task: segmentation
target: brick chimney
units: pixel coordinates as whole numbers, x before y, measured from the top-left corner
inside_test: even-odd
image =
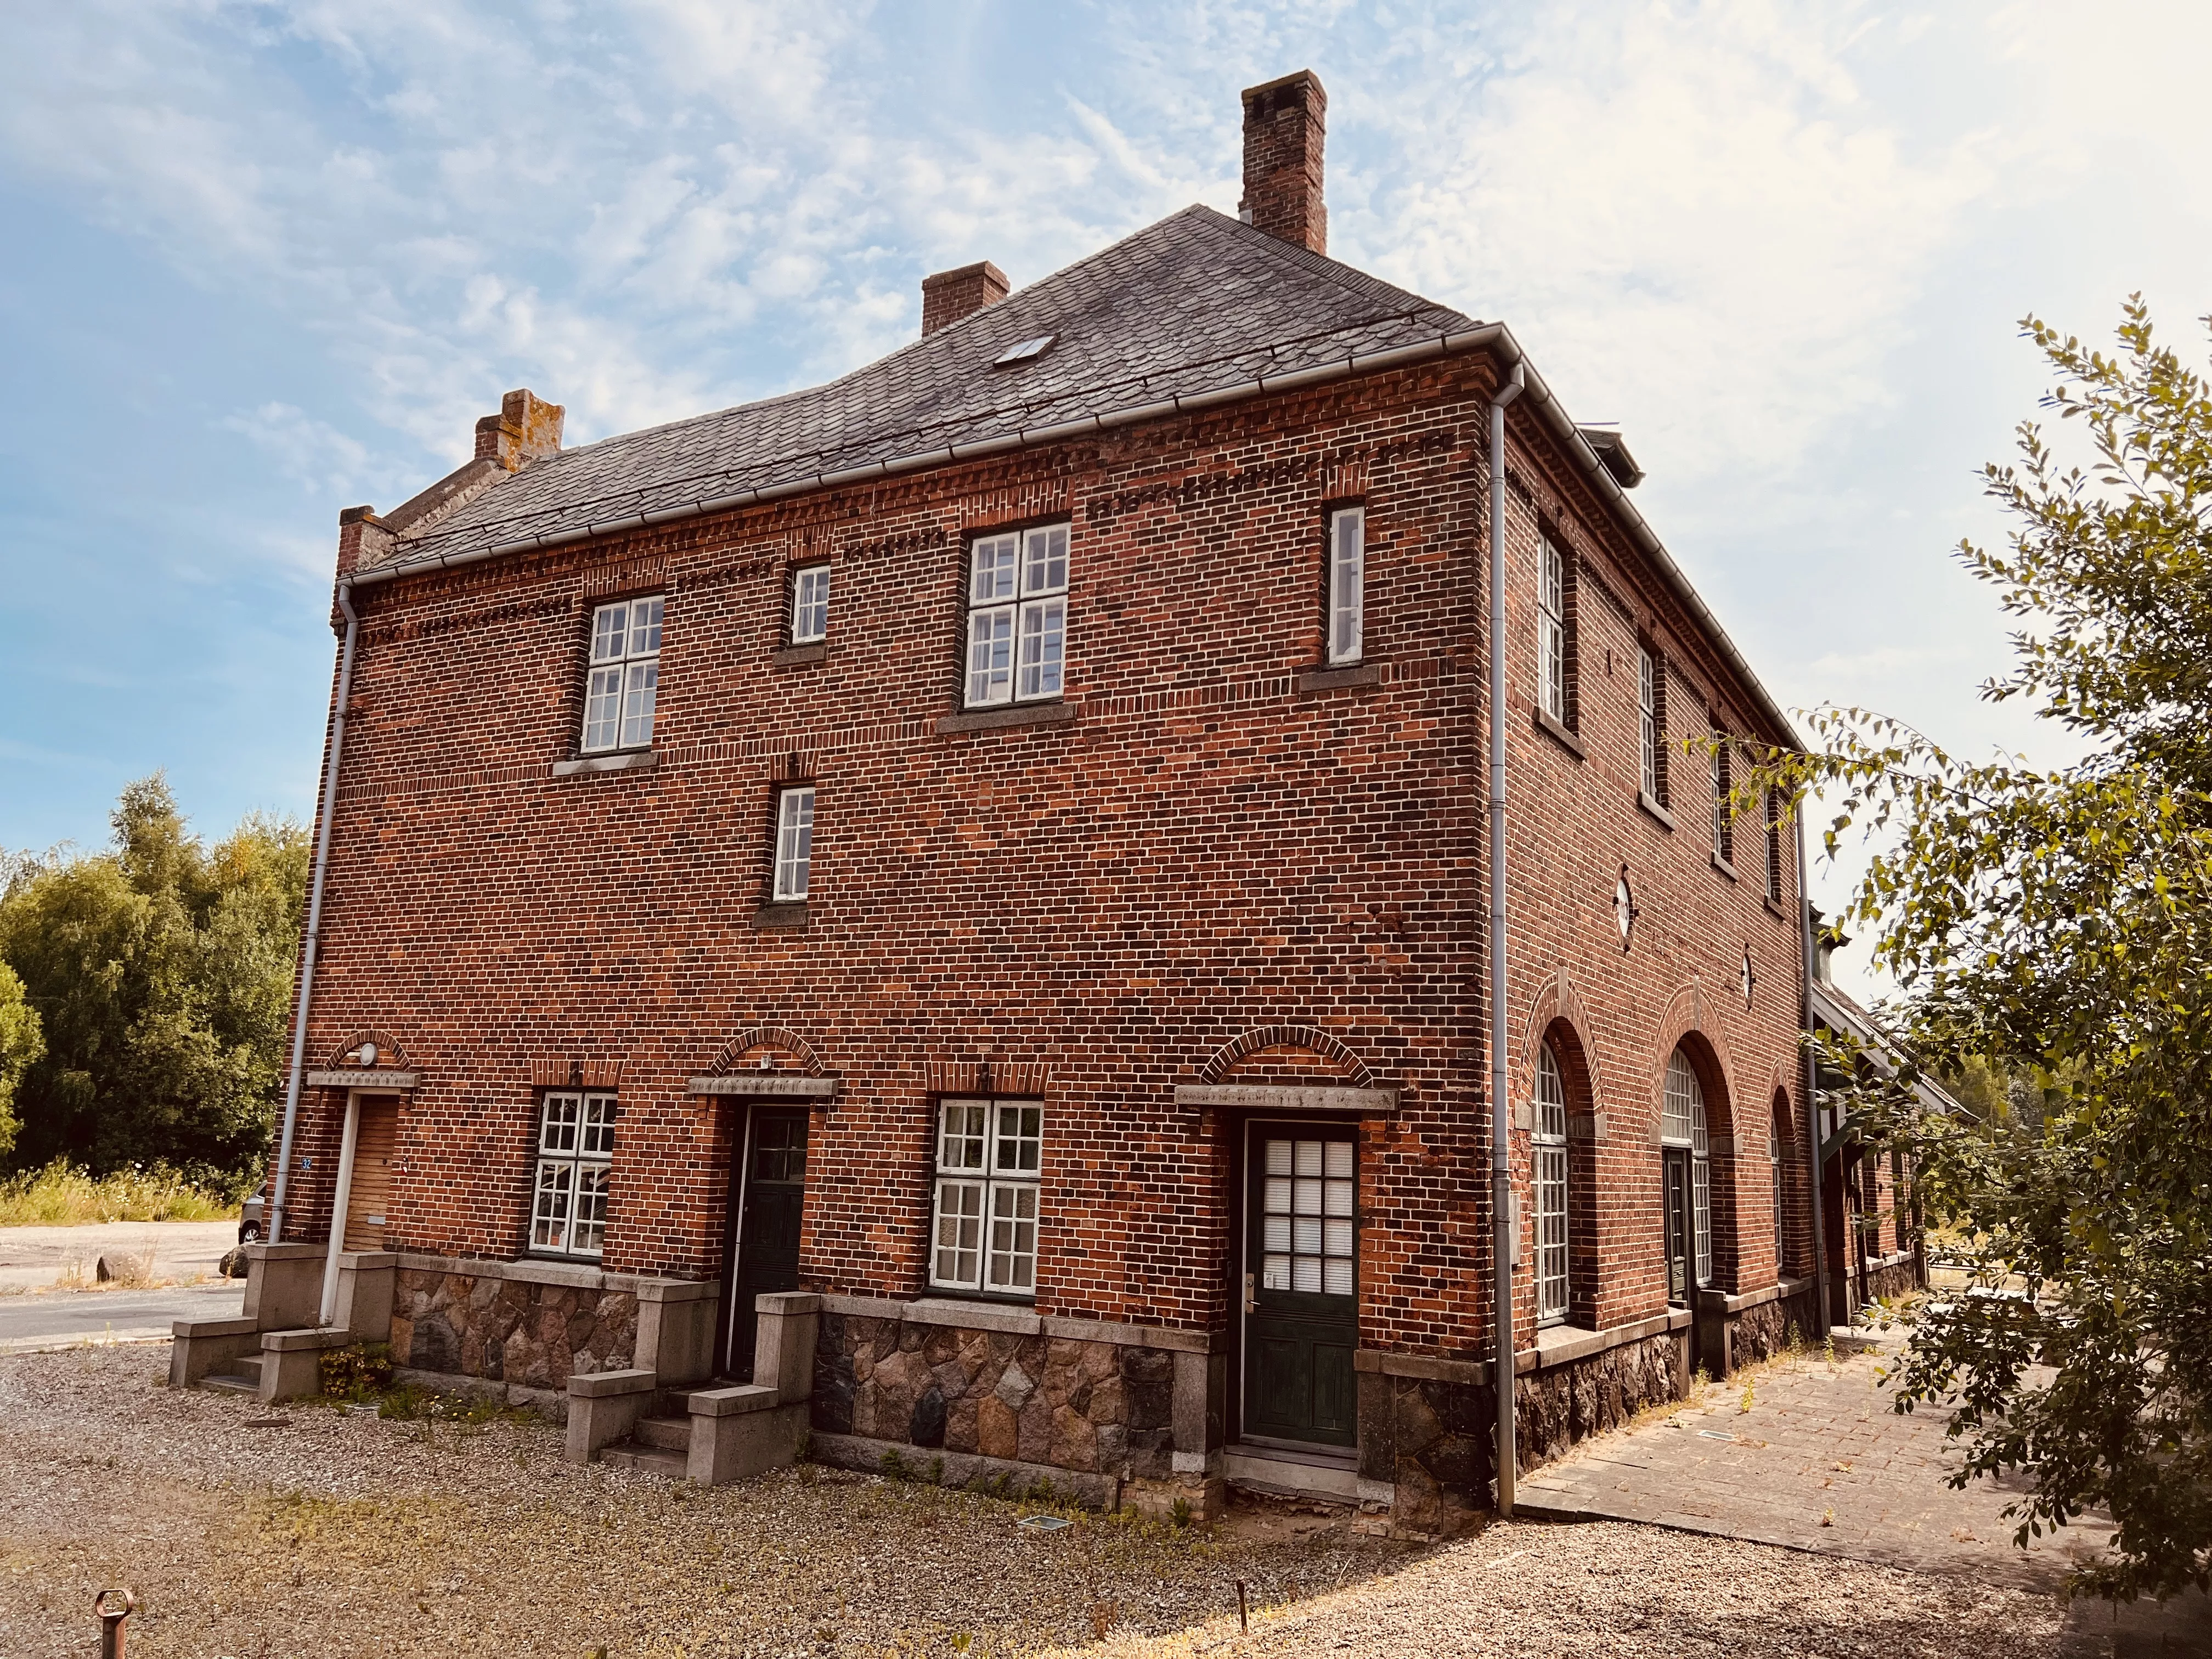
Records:
[[[926,337],[1004,299],[1009,289],[1008,279],[993,263],[984,261],[925,276],[922,283],[923,313],[922,334]]]
[[[1243,192],[1239,217],[1273,235],[1325,254],[1327,213],[1323,193],[1323,159],[1326,94],[1317,77],[1308,70],[1243,90]]]
[[[531,463],[559,453],[562,447],[565,407],[544,402],[526,388],[505,393],[501,412],[478,420],[475,435],[475,459],[494,460],[512,473]]]

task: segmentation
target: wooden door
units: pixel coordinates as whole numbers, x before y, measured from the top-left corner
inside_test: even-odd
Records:
[[[1352,1127],[1255,1123],[1248,1128],[1246,1276],[1242,1429],[1246,1438],[1276,1439],[1348,1447],[1356,1443],[1356,1386],[1353,1356],[1358,1342],[1357,1140]]]
[[[391,1167],[396,1144],[398,1100],[389,1097],[363,1098],[359,1101],[355,1154],[348,1199],[343,1249],[349,1252],[384,1250],[392,1186]]]
[[[809,1116],[805,1108],[755,1107],[735,1208],[738,1218],[722,1370],[726,1376],[741,1380],[751,1379],[757,1321],[754,1297],[762,1293],[797,1289]]]
[[[1686,1306],[1691,1303],[1693,1213],[1691,1193],[1690,1153],[1686,1149],[1671,1148],[1662,1153],[1664,1245],[1668,1303]]]

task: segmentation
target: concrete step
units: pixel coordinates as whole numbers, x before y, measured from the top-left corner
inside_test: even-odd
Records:
[[[233,1374],[243,1376],[258,1383],[262,1375],[264,1359],[262,1356],[255,1354],[240,1357],[234,1363],[235,1370]]]
[[[258,1397],[259,1391],[258,1378],[238,1375],[211,1374],[203,1377],[201,1386],[210,1390],[233,1393]]]
[[[600,1455],[605,1463],[679,1480],[686,1477],[687,1460],[684,1453],[653,1446],[643,1445],[633,1440],[617,1443],[604,1448]]]
[[[646,1446],[682,1452],[688,1451],[690,1432],[690,1419],[687,1417],[655,1417],[641,1419],[635,1425],[631,1438]]]

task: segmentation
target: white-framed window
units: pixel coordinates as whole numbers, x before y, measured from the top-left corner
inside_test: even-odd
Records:
[[[778,794],[773,901],[779,902],[804,902],[808,895],[815,805],[815,788],[811,785],[783,788]]]
[[[1711,759],[1711,775],[1712,788],[1712,854],[1718,862],[1733,867],[1733,818],[1729,809],[1732,789],[1730,744],[1726,732],[1716,730],[1712,734],[1713,744]]]
[[[1662,806],[1666,805],[1664,670],[1659,659],[1649,647],[1638,647],[1639,737],[1641,765],[1640,783],[1646,799]]]
[[[1669,1060],[1664,1079],[1661,1138],[1662,1145],[1690,1148],[1694,1272],[1698,1285],[1708,1285],[1713,1275],[1711,1159],[1705,1108],[1700,1081],[1686,1054],[1678,1047]]]
[[[1564,727],[1568,720],[1567,677],[1566,584],[1565,566],[1562,555],[1548,537],[1539,544],[1538,623],[1538,661],[1540,702],[1544,713]]]
[[[1767,1153],[1771,1176],[1771,1214],[1776,1248],[1776,1263],[1778,1274],[1787,1270],[1787,1253],[1784,1243],[1784,1194],[1781,1136],[1771,1130],[1767,1146]]]
[[[978,538],[971,544],[966,695],[966,707],[975,708],[1060,697],[1063,692],[1069,568],[1069,526],[1064,523]]]
[[[1533,1135],[1533,1177],[1536,1198],[1536,1282],[1539,1325],[1562,1322],[1569,1312],[1568,1156],[1566,1100],[1562,1072],[1551,1043],[1540,1044],[1537,1066]]]
[[[656,596],[599,605],[593,614],[590,665],[581,745],[586,753],[648,747],[651,744],[663,625],[665,599]]]
[[[1042,1103],[1035,1100],[949,1098],[940,1103],[930,1277],[933,1286],[1024,1297],[1035,1296],[1042,1144]]]
[[[1356,1146],[1350,1140],[1268,1139],[1264,1142],[1261,1289],[1346,1297],[1357,1295]]]
[[[596,1257],[601,1254],[605,1227],[617,1102],[614,1094],[549,1091],[543,1097],[530,1247],[535,1253]]]
[[[831,568],[827,562],[796,568],[792,576],[789,643],[796,645],[822,642],[826,638]]]
[[[1338,508],[1329,515],[1328,562],[1328,629],[1327,661],[1333,665],[1358,663],[1364,653],[1364,507]]]

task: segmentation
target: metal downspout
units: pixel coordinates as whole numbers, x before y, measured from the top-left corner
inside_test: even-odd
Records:
[[[267,1238],[272,1243],[282,1241],[299,1102],[302,1086],[309,1015],[319,941],[321,913],[350,684],[360,624],[351,600],[351,582],[341,581],[337,587],[336,601],[347,623],[341,651],[331,737],[322,787],[315,860],[312,874],[291,1060]]]
[[[1515,1413],[1512,1203],[1508,1093],[1506,859],[1506,742],[1504,711],[1506,699],[1506,495],[1505,410],[1525,386],[1525,369],[1516,362],[1490,404],[1490,603],[1488,737],[1489,775],[1489,845],[1488,848],[1491,1097],[1492,1127],[1492,1206],[1493,1261],[1494,1373],[1498,1413],[1496,1437],[1497,1507],[1501,1518],[1513,1513],[1517,1468]]]
[[[1815,957],[1809,897],[1807,891],[1804,828],[1801,805],[1795,823],[1801,923],[1801,1018],[1803,1047],[1802,1073],[1809,1172],[1812,1244],[1819,1321],[1818,1328],[1806,1335],[1826,1337],[1832,1322],[1823,1209],[1824,1169],[1816,1091],[1816,1060],[1811,1041],[1814,1027],[1812,991]]]

